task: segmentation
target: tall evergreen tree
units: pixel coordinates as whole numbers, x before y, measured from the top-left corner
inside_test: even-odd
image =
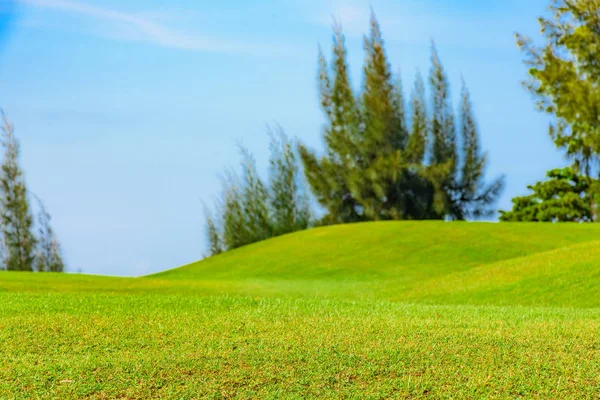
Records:
[[[461,93],[460,126],[461,137],[460,170],[457,176],[453,199],[453,212],[456,219],[465,219],[469,217],[479,217],[492,215],[493,211],[492,207],[504,186],[504,177],[498,177],[488,185],[484,180],[484,175],[487,164],[487,156],[481,150],[478,128],[476,123],[469,92],[463,79]]]
[[[51,226],[51,217],[42,201],[36,197],[39,209],[38,218],[38,245],[35,262],[35,269],[39,272],[64,272],[65,266],[62,255],[61,247],[54,231]]]
[[[5,150],[0,173],[0,204],[2,212],[2,230],[7,251],[6,258],[6,266],[7,270],[26,271],[34,271],[34,265],[36,240],[32,233],[33,219],[30,208],[27,189],[19,162],[19,143],[14,134],[14,128],[2,112],[3,123],[2,132],[2,145]]]
[[[327,211],[324,223],[336,223],[357,222],[364,219],[361,213],[360,208],[348,185],[349,177],[357,167],[357,145],[360,135],[360,112],[351,86],[347,61],[347,52],[345,44],[345,39],[340,26],[334,27],[333,45],[332,78],[323,53],[319,51],[319,79],[320,103],[327,122],[323,125],[323,134],[326,150],[326,155],[320,157],[303,145],[299,145],[299,153],[304,166],[304,170],[308,182],[316,199]]]
[[[441,181],[440,175],[443,175],[445,168],[434,164],[426,164],[426,154],[431,151],[431,142],[425,88],[425,84],[421,75],[417,71],[413,90],[411,94],[411,129],[406,151],[406,155],[411,173],[410,178],[404,189],[410,193],[411,200],[407,205],[407,215],[412,219],[439,219],[443,217],[443,210],[439,211],[436,207],[435,201],[442,189],[436,183]]]
[[[326,119],[324,134],[326,153],[321,159],[301,145],[300,150],[308,181],[318,201],[326,209],[328,222],[353,222],[366,220],[463,218],[481,215],[494,200],[501,187],[495,183],[485,188],[482,171],[486,164],[480,154],[477,132],[473,131],[466,148],[458,148],[457,133],[448,80],[434,45],[432,48],[432,67],[429,81],[431,89],[431,119],[428,120],[424,83],[418,74],[411,100],[412,117],[409,132],[400,78],[392,75],[379,24],[372,13],[370,34],[364,38],[365,58],[363,73],[363,84],[359,95],[353,95],[349,80],[343,36],[335,27],[333,68],[330,75],[322,52],[319,57],[319,75],[321,103]],[[468,159],[466,181],[460,181],[460,157],[463,151]],[[476,177],[471,170],[480,170]]]
[[[436,187],[435,205],[436,209],[440,214],[453,219],[460,218],[457,214],[452,193],[455,184],[457,160],[457,151],[456,130],[452,106],[449,81],[439,58],[435,44],[432,43],[431,52],[431,60],[432,64],[429,81],[431,89],[432,105],[431,123],[432,143],[430,158],[430,164],[435,167],[430,176]]]
[[[425,93],[425,86],[421,74],[417,73],[413,90],[411,96],[411,131],[407,151],[408,158],[411,163],[418,164],[422,164],[425,158],[425,154],[428,144],[428,122]]]
[[[409,136],[406,127],[404,103],[400,75],[394,79],[386,53],[380,27],[374,14],[372,14],[370,23],[371,27],[370,35],[364,38],[365,59],[364,72],[364,82],[361,95],[361,108],[362,120],[361,139],[358,144],[359,152],[359,168],[353,171],[350,182],[353,194],[357,199],[367,218],[372,220],[383,219],[404,219],[406,215],[406,192],[404,182],[407,171],[407,161],[404,153]]]

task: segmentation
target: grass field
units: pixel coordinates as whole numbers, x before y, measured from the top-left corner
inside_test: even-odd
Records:
[[[161,274],[137,278],[125,278],[0,272],[0,398],[166,398],[181,399],[206,398],[600,398],[600,224],[512,224],[408,222],[349,225],[311,230],[260,243]]]

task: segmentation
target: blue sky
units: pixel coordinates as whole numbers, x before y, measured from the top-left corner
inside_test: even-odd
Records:
[[[526,72],[512,34],[516,31],[535,36],[538,31],[536,17],[544,12],[549,0],[353,0],[221,1],[95,0],[0,0],[0,103],[16,127],[22,146],[22,162],[30,190],[46,201],[71,271],[119,275],[139,275],[174,267],[202,258],[204,251],[202,201],[210,203],[219,190],[219,174],[226,165],[238,165],[237,140],[254,152],[260,169],[265,172],[268,150],[265,124],[278,121],[290,135],[321,149],[320,128],[322,121],[316,90],[316,56],[319,43],[329,54],[332,16],[341,21],[346,32],[354,83],[359,85],[362,59],[361,36],[368,28],[369,6],[378,13],[392,66],[401,70],[405,88],[411,88],[416,68],[426,75],[429,70],[429,40],[433,38],[453,85],[453,97],[458,97],[461,73],[471,90],[484,146],[490,153],[489,177],[504,173],[508,183],[498,208],[510,208],[510,198],[527,192],[526,185],[543,178],[545,170],[565,163],[547,137],[548,117],[535,112],[530,95],[519,85]]]

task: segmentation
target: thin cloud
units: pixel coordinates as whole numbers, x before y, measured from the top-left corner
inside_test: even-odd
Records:
[[[351,38],[360,38],[369,31],[370,10],[372,6],[383,29],[384,39],[411,44],[428,46],[432,37],[439,46],[448,45],[452,46],[487,49],[496,48],[514,49],[511,23],[515,17],[500,19],[496,13],[479,11],[475,18],[473,14],[461,13],[450,14],[434,7],[431,2],[416,0],[408,0],[395,4],[364,0],[327,0],[320,3],[318,7],[313,9],[312,22],[322,25],[331,26],[333,21],[340,23],[346,35]]]
[[[20,0],[23,4],[40,9],[44,9],[69,14],[83,16],[94,19],[108,25],[108,27],[104,33],[106,37],[131,41],[142,41],[164,47],[185,50],[224,53],[254,53],[262,51],[270,51],[265,46],[252,43],[241,42],[213,37],[187,34],[173,30],[147,17],[108,8],[104,8],[69,0]],[[117,34],[113,28],[117,28]]]

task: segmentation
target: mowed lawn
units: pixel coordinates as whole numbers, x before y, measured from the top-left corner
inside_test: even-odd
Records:
[[[117,278],[76,275],[0,273],[0,398],[167,398],[172,399],[221,398],[600,398],[600,226],[571,224],[484,224],[416,222],[362,224],[316,229],[267,241],[161,274],[138,278]]]

